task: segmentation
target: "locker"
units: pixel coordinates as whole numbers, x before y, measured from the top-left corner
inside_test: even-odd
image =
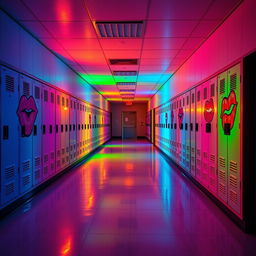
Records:
[[[203,109],[202,122],[202,137],[203,135],[202,144],[202,163],[203,167],[202,168],[203,182],[206,187],[208,187],[211,192],[215,194],[217,190],[217,130],[217,96],[216,94],[217,90],[217,86],[216,78],[213,78],[205,83],[203,87],[203,96],[202,105]]]
[[[228,145],[227,136],[225,135],[221,119],[222,113],[221,114],[222,104],[223,100],[227,98],[228,93],[227,78],[227,71],[224,72],[218,76],[218,195],[220,199],[227,203],[228,199],[228,195],[227,190],[228,192],[227,177],[227,150]]]
[[[19,146],[18,142],[19,138],[18,130],[19,122],[18,117],[16,113],[17,108],[17,104],[19,101],[19,94],[18,87],[19,78],[17,73],[8,69],[4,67],[1,67],[1,87],[0,94],[1,113],[0,117],[1,127],[1,133],[0,137],[1,141],[1,188],[1,196],[0,207],[2,207],[17,197],[19,193],[19,150],[18,152]]]
[[[195,123],[195,127],[196,145],[195,155],[196,157],[196,174],[195,176],[197,180],[201,183],[202,183],[202,174],[201,170],[202,166],[201,161],[201,153],[202,127],[202,103],[201,105],[202,90],[201,86],[198,86],[196,89],[196,108],[195,117],[196,115]]]
[[[195,177],[196,169],[196,133],[195,129],[196,117],[196,89],[192,89],[190,92],[190,97],[191,101],[190,108],[190,150],[191,148],[190,155],[190,168],[191,174],[194,178]]]
[[[86,143],[86,131],[85,127],[86,119],[86,107],[84,103],[83,102],[82,111],[82,129],[83,145],[83,156],[86,155],[87,151],[86,153],[87,150]]]
[[[17,114],[19,118],[19,163],[20,189],[20,193],[22,194],[32,189],[33,164],[33,133],[32,135],[35,120],[37,115],[38,111],[33,95],[33,80],[24,75],[20,75],[19,84],[19,98],[17,110]]]
[[[46,85],[42,85],[42,152],[43,174],[43,180],[47,180],[49,177],[53,176],[56,170],[55,165],[55,134],[56,130],[54,129],[55,127],[55,89],[52,88]]]
[[[183,167],[182,158],[182,130],[184,114],[182,104],[182,98],[180,95],[176,100],[176,107],[177,121],[176,138],[176,152],[177,152],[176,156],[178,164]]]
[[[70,158],[70,163],[73,163],[76,159],[76,125],[77,121],[76,106],[76,99],[71,97],[70,100],[70,108],[69,115],[70,115],[69,119],[70,121],[69,126],[69,130],[70,148],[69,152]]]
[[[186,149],[185,164],[185,168],[189,173],[190,171],[190,126],[190,92],[187,92],[185,95],[185,113],[184,128],[186,136],[184,137],[186,138],[185,145]]]
[[[64,129],[60,126],[62,125],[61,120],[61,91],[60,93],[57,89],[56,91],[56,97],[55,112],[56,116],[55,121],[55,147],[56,165],[56,171],[57,173],[61,171],[62,170],[61,161],[62,160],[61,153],[61,128]]]
[[[38,111],[34,124],[33,131],[33,185],[35,186],[41,182],[42,180],[42,135],[41,131],[42,117],[42,104],[41,99],[42,87],[40,83],[34,80],[33,83],[33,95]]]

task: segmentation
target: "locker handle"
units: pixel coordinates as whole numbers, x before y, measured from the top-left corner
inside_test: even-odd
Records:
[[[9,136],[9,126],[5,125],[3,127],[3,140],[8,140]]]
[[[23,137],[27,136],[25,134],[25,126],[23,126],[25,125],[21,126],[21,136]]]
[[[174,127],[174,129],[177,129],[177,124],[175,122]]]
[[[55,125],[55,128],[57,134],[58,132],[58,125]]]
[[[196,122],[195,127],[196,133],[198,130],[198,122],[197,124]]]
[[[180,124],[180,129],[183,130],[183,123]]]
[[[47,133],[46,132],[46,127],[47,126],[43,125],[43,134]]]
[[[33,133],[35,137],[37,134],[37,125],[34,125]]]
[[[189,129],[188,128],[188,124],[186,122],[185,124],[185,130]]]
[[[226,135],[230,135],[231,129],[230,123],[225,123],[224,126],[224,134]]]
[[[190,130],[193,131],[193,123],[190,123]]]
[[[206,133],[211,133],[211,123],[206,123]]]
[[[50,125],[49,130],[50,134],[52,134],[52,125]]]

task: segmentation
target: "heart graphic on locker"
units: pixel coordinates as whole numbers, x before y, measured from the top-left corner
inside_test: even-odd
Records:
[[[231,89],[229,96],[223,98],[221,108],[221,112],[222,126],[224,130],[225,123],[226,124],[230,124],[230,130],[233,128],[236,114],[237,106],[238,103],[236,99],[236,95],[234,91],[232,90]]]
[[[211,99],[205,101],[204,110],[204,117],[207,123],[211,123],[213,119],[214,115],[214,102],[212,98],[209,98]]]
[[[23,95],[20,99],[19,104],[17,111],[17,114],[19,118],[19,120],[20,124],[23,128],[24,126],[23,135],[28,137],[29,136],[31,135],[33,127],[38,111],[34,98],[31,95],[28,99],[27,97]]]
[[[178,120],[179,126],[182,124],[184,115],[183,108],[179,108],[178,115]]]

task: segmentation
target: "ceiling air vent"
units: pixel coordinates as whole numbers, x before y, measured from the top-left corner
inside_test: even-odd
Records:
[[[117,82],[116,85],[136,85],[136,82]]]
[[[123,86],[130,85],[136,85],[136,82],[118,82],[115,84],[120,85],[125,85]]]
[[[109,59],[110,64],[113,65],[138,65],[138,59]]]
[[[97,29],[98,35],[102,38],[138,38],[142,37],[142,35],[143,21],[114,21],[112,22],[106,21],[102,22],[96,22],[95,24]]]
[[[137,71],[113,71],[113,75],[116,76],[136,76],[137,75]]]
[[[135,91],[135,89],[120,89],[120,91],[119,89],[120,93],[134,93]]]

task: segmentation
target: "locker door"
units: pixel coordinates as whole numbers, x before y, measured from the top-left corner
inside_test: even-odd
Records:
[[[57,173],[61,171],[61,94],[60,92],[56,90],[56,96],[55,115],[56,115],[55,122],[55,146],[56,164],[56,171]]]
[[[196,144],[196,152],[195,150],[196,158],[196,178],[200,183],[202,182],[201,163],[201,144],[202,130],[202,126],[201,121],[202,113],[201,99],[202,95],[201,86],[198,86],[196,89],[196,118],[195,122]]]
[[[218,76],[218,194],[219,198],[223,200],[225,202],[227,202],[227,189],[228,191],[227,184],[227,148],[228,144],[227,135],[225,135],[224,128],[225,128],[221,118],[222,116],[222,104],[223,100],[225,102],[227,98],[228,93],[227,78],[227,72],[224,72]]]
[[[179,110],[179,116],[180,118],[182,114],[183,115],[180,127],[181,133],[181,147],[182,157],[181,162],[182,166],[186,171],[186,134],[185,127],[186,117],[186,112],[185,99],[186,99],[185,95],[182,95],[181,98],[181,106]]]
[[[33,80],[23,75],[20,75],[20,94],[19,105],[17,109],[17,114],[19,118],[20,127],[19,132],[19,155],[20,177],[20,193],[22,194],[32,189],[33,162],[32,158],[33,156],[33,130],[34,122],[36,118],[38,112],[36,104],[33,95]]]
[[[178,110],[177,112],[178,106],[178,102],[176,98],[174,101],[174,129],[173,133],[174,137],[174,158],[175,162],[179,163],[178,162],[178,139],[177,135],[178,123]]]
[[[191,150],[190,155],[191,160],[190,161],[191,168],[190,168],[192,177],[195,177],[196,167],[196,134],[195,130],[196,116],[196,89],[192,89],[190,92],[191,105],[190,106],[190,146]]]
[[[19,103],[18,80],[18,73],[12,71],[7,69],[8,68],[1,67],[1,86],[0,95],[1,113],[0,117],[1,127],[1,132],[0,136],[1,142],[1,162],[0,160],[1,168],[1,197],[0,206],[3,206],[17,197],[19,192],[19,147],[18,143],[19,139],[18,129],[19,123],[18,117],[16,113],[17,109],[17,104]]]
[[[209,81],[208,81],[201,85],[202,89],[202,113],[201,120],[202,126],[201,135],[202,133],[201,142],[201,183],[207,188],[208,188],[209,182],[208,177],[209,179],[209,154],[210,132],[209,127],[211,124],[214,105],[212,107],[213,101],[210,100],[209,89]]]
[[[190,103],[190,92],[187,92],[185,96],[185,106],[186,104],[185,111],[185,121],[184,126],[185,124],[186,141],[186,157],[185,161],[186,165],[186,169],[189,173],[190,171],[190,137]]]
[[[76,112],[75,105],[76,99],[74,98],[70,98],[70,113],[69,111],[70,119],[69,127],[70,145],[70,152],[69,150],[70,158],[70,163],[73,163],[76,159],[76,132],[75,128],[76,122]]]
[[[65,149],[65,153],[64,158],[65,156],[65,162],[64,167],[70,166],[69,165],[70,160],[69,153],[70,144],[69,139],[69,123],[70,123],[69,119],[70,101],[70,97],[68,95],[64,94],[65,103],[65,107],[63,109],[64,123],[64,127],[65,125],[63,136],[64,140],[62,140],[64,149]]]
[[[209,133],[209,186],[209,190],[215,194],[217,193],[217,90],[217,78],[215,77],[209,81],[209,88],[208,86],[210,97],[210,105],[208,102],[208,109],[209,111],[209,106],[211,107],[212,106],[213,107],[213,111],[212,115],[208,116],[208,121],[213,120],[209,123],[211,124]]]
[[[176,132],[177,150],[177,161],[180,166],[183,166],[182,161],[182,129],[184,115],[182,105],[182,101],[181,97],[178,97],[177,100],[177,128]]]
[[[42,157],[41,159],[42,153],[42,146],[41,148],[42,141],[42,137],[41,128],[42,120],[41,93],[42,87],[40,83],[36,81],[33,81],[33,95],[38,111],[34,124],[33,133],[33,184],[34,186],[38,184],[42,181]]]
[[[241,169],[240,151],[241,147],[240,136],[241,132],[240,127],[240,89],[240,63],[229,70],[228,71],[228,94],[226,100],[223,100],[222,105],[222,122],[224,126],[228,124],[226,135],[228,143],[228,160],[227,164],[228,170],[228,204],[239,214],[241,214],[241,188],[240,184],[241,174]],[[229,112],[226,111],[229,110]]]

